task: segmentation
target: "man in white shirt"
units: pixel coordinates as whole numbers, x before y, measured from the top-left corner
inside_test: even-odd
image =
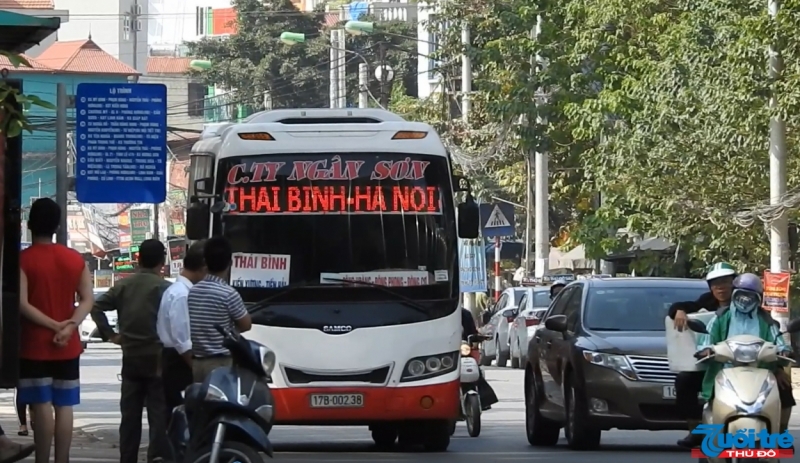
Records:
[[[182,391],[192,383],[192,345],[190,333],[190,325],[187,300],[190,288],[205,277],[206,269],[203,254],[204,243],[196,242],[188,249],[183,260],[183,270],[176,280],[164,293],[160,303],[157,321],[157,329],[159,337],[164,346],[162,356],[162,371],[168,420],[174,408],[182,403]]]

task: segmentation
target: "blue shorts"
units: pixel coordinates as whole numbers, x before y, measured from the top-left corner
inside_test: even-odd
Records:
[[[19,376],[18,395],[20,403],[32,404],[52,403],[55,407],[68,406],[74,406],[80,404],[80,362],[79,358],[67,360],[41,360],[19,359]]]

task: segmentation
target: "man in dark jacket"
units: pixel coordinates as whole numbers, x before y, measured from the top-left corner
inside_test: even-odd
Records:
[[[148,239],[140,245],[138,273],[117,283],[96,300],[91,315],[97,326],[103,340],[120,345],[122,349],[121,393],[120,404],[121,419],[119,432],[120,436],[120,463],[137,463],[141,439],[143,409],[146,405],[150,434],[150,446],[148,450],[148,463],[157,457],[170,461],[166,430],[167,417],[162,377],[161,355],[163,347],[157,332],[157,317],[162,296],[171,283],[161,278],[161,270],[165,262],[165,247],[159,240]],[[105,312],[117,310],[119,333],[115,333],[109,324]]]
[[[680,332],[686,328],[687,315],[705,309],[710,312],[716,312],[729,308],[733,289],[733,281],[736,275],[735,269],[725,262],[713,265],[706,276],[710,291],[703,294],[695,301],[676,302],[669,308],[669,315],[675,322],[675,326]],[[676,403],[678,410],[687,421],[689,432],[687,436],[678,441],[678,445],[684,447],[694,447],[700,445],[703,435],[690,433],[695,429],[702,419],[702,406],[697,396],[701,393],[705,371],[700,371],[694,372],[681,372],[677,374],[675,382]]]

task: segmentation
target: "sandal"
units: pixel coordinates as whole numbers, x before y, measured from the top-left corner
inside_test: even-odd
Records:
[[[0,449],[0,463],[14,463],[28,457],[33,454],[35,449],[34,444],[26,444],[12,443],[14,444],[6,448]]]
[[[18,431],[18,435],[24,437],[25,437],[29,436],[29,432],[27,429],[23,430],[22,429]]]

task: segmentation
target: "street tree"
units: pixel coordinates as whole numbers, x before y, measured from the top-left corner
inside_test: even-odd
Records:
[[[191,56],[211,61],[212,67],[195,73],[207,83],[235,92],[237,103],[261,106],[265,92],[269,93],[274,108],[291,107],[325,107],[328,103],[328,54],[321,47],[307,46],[288,46],[280,41],[280,34],[287,31],[305,34],[312,41],[325,39],[319,36],[323,18],[321,12],[301,12],[288,0],[265,2],[258,0],[233,0],[231,5],[236,12],[236,33],[226,38],[208,37],[187,44]]]

